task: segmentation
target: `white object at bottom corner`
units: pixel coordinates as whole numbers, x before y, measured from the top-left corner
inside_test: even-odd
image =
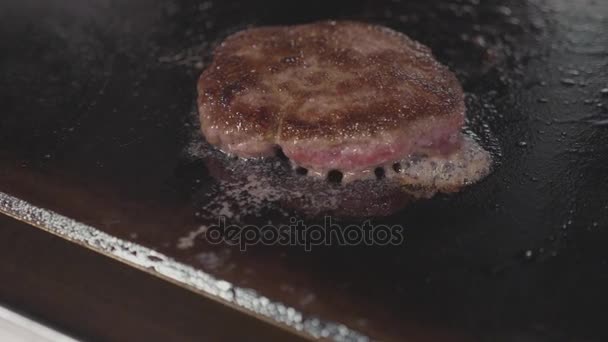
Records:
[[[46,326],[36,322],[31,319],[21,315],[0,305],[0,341],[5,342],[76,342],[78,341]]]

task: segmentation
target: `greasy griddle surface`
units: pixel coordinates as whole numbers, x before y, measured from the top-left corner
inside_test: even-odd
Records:
[[[92,225],[111,234],[149,246],[199,268],[320,317],[339,321],[371,336],[395,339],[399,336],[416,340],[467,339],[604,340],[608,334],[603,327],[608,281],[606,244],[608,240],[608,145],[605,102],[599,90],[608,86],[606,71],[606,5],[600,1],[512,1],[464,2],[432,1],[399,3],[394,1],[303,2],[286,6],[283,2],[107,1],[64,0],[47,2],[29,1],[0,5],[0,41],[4,42],[0,62],[0,190]],[[215,183],[201,160],[193,160],[183,155],[192,131],[190,124],[201,55],[208,59],[211,46],[230,34],[249,25],[293,24],[329,18],[364,20],[392,27],[431,47],[437,58],[455,71],[468,94],[469,115],[480,121],[472,124],[478,132],[492,131],[501,149],[498,168],[487,180],[457,195],[439,197],[412,205],[394,216],[373,222],[404,225],[406,242],[396,247],[318,247],[307,253],[301,249],[257,246],[243,253],[234,248],[205,246],[198,241],[193,249],[177,249],[178,239],[197,227],[198,201]]]

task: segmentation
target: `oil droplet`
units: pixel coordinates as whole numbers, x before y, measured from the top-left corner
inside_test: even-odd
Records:
[[[559,81],[563,84],[568,86],[572,86],[576,85],[576,81],[574,79],[570,78],[563,78]]]

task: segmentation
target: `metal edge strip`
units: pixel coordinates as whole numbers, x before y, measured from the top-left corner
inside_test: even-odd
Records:
[[[316,317],[308,317],[294,308],[260,295],[255,290],[236,286],[229,282],[217,278],[209,274],[177,261],[168,256],[132,242],[117,238],[95,228],[46,209],[37,207],[25,201],[0,191],[0,212],[21,221],[42,229],[60,237],[98,252],[198,293],[282,328],[286,328],[308,338],[319,338],[337,341],[370,341],[368,337],[337,322],[326,321]]]

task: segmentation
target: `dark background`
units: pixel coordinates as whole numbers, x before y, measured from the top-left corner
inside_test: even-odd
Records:
[[[313,1],[287,3],[282,1],[193,1],[91,0],[35,1],[4,1],[0,6],[0,190],[122,237],[146,245],[194,266],[312,314],[343,323],[370,336],[396,340],[406,336],[414,340],[485,340],[600,341],[608,338],[605,326],[608,278],[606,243],[608,239],[608,98],[601,90],[608,87],[608,2],[598,0],[472,1]],[[195,96],[195,81],[215,44],[232,32],[254,25],[299,23],[331,18],[349,18],[383,24],[403,32],[431,47],[438,59],[455,70],[467,93],[470,124],[496,153],[498,163],[494,172],[483,182],[457,194],[419,202],[388,218],[377,218],[374,222],[400,224],[406,228],[405,244],[394,248],[322,246],[308,253],[296,248],[259,247],[242,253],[232,248],[198,245],[185,252],[174,247],[177,239],[198,225],[195,216],[199,199],[214,183],[203,162],[183,156],[191,136],[190,117]],[[208,263],[211,252],[216,263]]]

